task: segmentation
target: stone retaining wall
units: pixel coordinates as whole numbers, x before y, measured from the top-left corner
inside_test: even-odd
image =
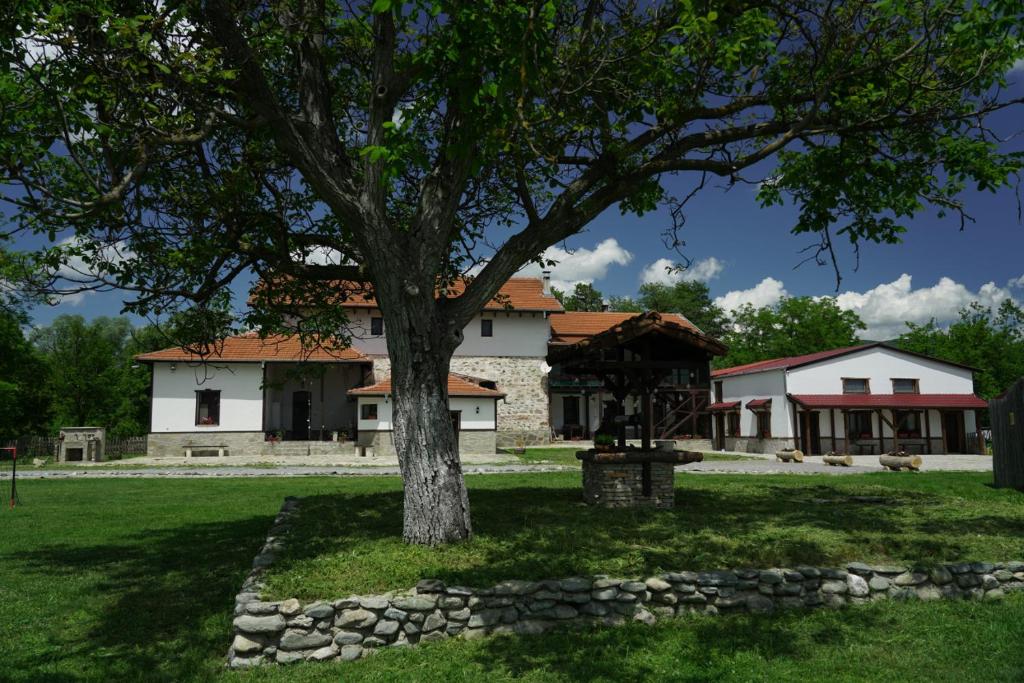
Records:
[[[782,610],[822,607],[836,608],[879,600],[1000,599],[1007,591],[1024,589],[1024,562],[946,564],[923,569],[850,563],[845,569],[809,567],[672,572],[637,580],[595,576],[539,581],[509,580],[487,588],[449,586],[436,579],[422,579],[412,591],[299,603],[297,599],[262,601],[263,574],[280,550],[298,501],[292,497],[285,501],[261,553],[254,559],[254,568],[236,598],[233,641],[227,659],[232,668],[301,661],[354,660],[382,647],[411,645],[454,637],[474,638],[501,633],[536,634],[561,625],[590,623],[612,626],[632,620],[648,623],[696,612],[722,614],[750,612],[768,614]]]

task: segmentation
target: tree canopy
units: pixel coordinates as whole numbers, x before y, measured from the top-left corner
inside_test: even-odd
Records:
[[[997,308],[989,308],[975,302],[960,312],[959,320],[944,329],[933,320],[923,325],[908,323],[908,331],[904,332],[896,342],[899,347],[976,368],[975,381],[977,394],[986,399],[993,398],[1009,388],[1016,380],[1024,375],[1024,311],[1011,300],[1006,300]]]
[[[340,2],[218,0],[20,0],[0,8],[0,193],[14,207],[9,231],[35,234],[48,244],[14,260],[13,275],[44,292],[117,287],[133,293],[125,306],[140,314],[211,307],[237,279],[255,276],[267,282],[240,318],[265,332],[297,331],[314,340],[345,331],[343,310],[329,303],[351,282],[369,282],[384,315],[395,391],[395,439],[406,484],[406,539],[429,544],[464,538],[470,534],[468,503],[446,405],[445,375],[463,329],[508,278],[550,246],[577,234],[608,207],[636,215],[666,204],[673,218],[667,241],[676,244],[686,201],[716,176],[735,184],[763,160],[774,166],[758,194],[764,205],[792,200],[800,213],[794,231],[818,235],[823,259],[833,252],[833,240],[896,242],[904,219],[928,206],[963,212],[958,193],[970,184],[987,190],[1002,186],[1020,167],[1021,155],[1001,152],[985,116],[1015,103],[1002,98],[1005,74],[1024,53],[1020,0],[792,0],[754,3],[729,0],[550,0],[546,2],[440,0]],[[448,285],[472,274],[457,298]],[[693,191],[665,181],[681,173]],[[279,305],[285,300],[310,303],[299,311]]]
[[[48,415],[48,401],[44,390],[45,370],[43,363],[25,337],[22,328],[27,319],[13,309],[0,306],[0,441],[16,438],[23,435],[41,433],[45,428]]]
[[[729,349],[727,355],[715,360],[718,367],[729,367],[773,358],[794,356],[859,344],[859,333],[867,327],[855,312],[840,310],[834,298],[786,297],[773,306],[756,308],[749,304],[734,312],[724,340]]]
[[[587,311],[594,312],[604,310],[604,298],[601,292],[588,283],[576,283],[571,293],[561,291],[556,288],[552,288],[552,293],[559,301],[567,311]]]

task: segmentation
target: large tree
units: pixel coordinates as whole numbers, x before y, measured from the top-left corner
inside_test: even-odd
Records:
[[[999,153],[984,117],[1002,106],[1000,84],[1023,49],[1019,0],[779,0],[549,0],[364,0],[18,0],[0,9],[0,165],[6,198],[16,207],[12,229],[38,233],[55,245],[24,264],[47,287],[118,287],[137,293],[126,305],[140,314],[203,306],[233,283],[254,273],[268,282],[242,317],[267,332],[299,328],[310,340],[345,329],[337,307],[291,317],[275,301],[322,302],[339,291],[338,279],[368,281],[385,317],[394,388],[395,440],[405,484],[404,538],[416,543],[443,543],[471,535],[468,501],[446,404],[445,377],[464,327],[508,278],[550,246],[577,234],[608,207],[637,214],[666,203],[680,219],[682,202],[711,175],[736,183],[758,162],[775,163],[760,199],[770,204],[791,196],[801,211],[795,230],[819,235],[823,254],[832,249],[832,237],[892,242],[901,234],[898,220],[930,203],[958,212],[957,193],[969,182],[997,188],[1018,168],[1019,158]]]
[[[588,283],[576,283],[571,293],[552,288],[552,293],[559,301],[567,311],[576,311],[595,312],[604,310],[604,298],[601,292]]]
[[[773,358],[795,356],[859,344],[859,333],[867,327],[855,312],[839,309],[834,298],[788,297],[771,306],[757,308],[748,304],[733,312],[727,333],[724,340],[729,348],[727,355],[715,360],[718,367],[729,367]]]
[[[991,399],[1007,389],[1024,374],[1024,311],[1011,300],[1006,300],[996,308],[989,308],[975,302],[961,311],[958,320],[946,327],[939,326],[934,319],[923,325],[908,323],[908,330],[895,342],[900,348],[975,367],[978,371],[975,376],[976,392],[984,398]]]
[[[681,281],[671,285],[656,283],[647,283],[641,286],[637,300],[641,307],[646,310],[681,313],[705,333],[717,338],[723,337],[727,328],[727,318],[724,310],[711,300],[709,287],[705,283],[698,281]]]
[[[0,296],[0,441],[31,435],[41,434],[45,431],[48,414],[48,403],[45,389],[45,366],[23,333],[23,327],[27,325],[28,319],[23,310]]]

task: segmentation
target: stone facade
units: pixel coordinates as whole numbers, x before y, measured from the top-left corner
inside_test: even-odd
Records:
[[[450,371],[494,381],[506,395],[505,399],[497,402],[497,427],[496,446],[506,448],[522,445],[536,445],[550,443],[551,435],[545,359],[541,357],[496,357],[456,356],[451,359]],[[391,366],[389,357],[373,357],[374,382],[381,381],[390,375]]]
[[[725,450],[730,451],[744,453],[750,453],[773,454],[778,450],[787,449],[791,449],[795,447],[795,441],[791,438],[766,438],[744,437],[727,437],[725,440]]]
[[[454,637],[473,638],[502,633],[537,634],[566,624],[591,623],[613,626],[633,620],[652,625],[658,620],[700,612],[711,614],[757,613],[768,614],[785,610],[824,607],[837,608],[880,600],[1001,599],[1007,591],[1024,590],[1024,562],[946,564],[923,569],[850,563],[844,569],[809,567],[671,572],[643,579],[622,579],[603,576],[577,577],[539,581],[509,580],[487,588],[450,587],[437,579],[424,579],[407,593],[348,597],[301,604],[297,599],[263,601],[263,575],[281,549],[298,500],[287,498],[252,569],[236,599],[233,640],[227,658],[232,668],[302,661],[354,660],[378,648],[411,645]]]
[[[165,433],[151,432],[147,438],[147,455],[151,457],[183,457],[186,453],[186,449],[191,449],[194,458],[205,455],[216,456],[218,451],[222,450],[225,456],[238,455],[280,457],[296,457],[312,455],[349,455],[355,453],[355,444],[350,441],[341,442],[323,441],[290,441],[268,442],[262,432],[210,432]]]
[[[643,507],[670,508],[674,506],[674,462],[623,463],[606,463],[582,461],[583,493],[585,502],[605,507]],[[645,468],[647,472],[649,491],[645,492]]]
[[[488,455],[496,453],[496,431],[461,430],[459,434],[459,454],[480,455]],[[358,436],[358,442],[360,446],[372,447],[374,456],[398,457],[391,431],[378,431],[362,430]]]

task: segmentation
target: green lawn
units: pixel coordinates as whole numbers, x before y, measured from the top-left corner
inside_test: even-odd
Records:
[[[385,535],[398,530],[398,479],[370,478],[24,481],[19,488],[24,506],[0,514],[0,680],[29,681],[354,680],[358,681],[507,680],[560,681],[706,680],[729,681],[771,680],[1020,681],[1024,675],[1024,595],[996,604],[888,604],[844,611],[787,615],[774,620],[750,617],[694,618],[667,621],[654,628],[636,627],[473,642],[452,641],[405,651],[390,651],[352,665],[305,665],[248,673],[228,673],[223,667],[234,596],[284,496],[300,495],[321,506],[336,507],[336,541],[316,540],[328,558],[293,557],[278,583],[315,587],[330,576],[313,568],[347,559],[364,568],[378,562],[380,549],[401,546]],[[570,563],[584,571],[596,561],[600,544],[607,544],[607,572],[664,565],[701,568],[769,558],[894,557],[1005,559],[1024,557],[1024,495],[988,488],[989,475],[953,474],[799,477],[683,476],[680,482],[680,510],[671,514],[612,515],[576,505],[578,474],[469,477],[478,539],[454,550],[400,553],[383,565],[409,586],[403,561],[431,567],[443,557],[462,557],[495,564],[493,570],[467,561],[446,570],[450,576],[523,576],[532,571],[561,575]],[[811,503],[811,498],[837,499],[854,493],[885,496],[891,505]],[[668,549],[665,534],[678,525],[689,545]],[[364,570],[345,581],[370,581]]]
[[[574,456],[578,449],[566,447],[538,447],[534,448],[526,448],[524,453],[515,455],[525,464],[549,464],[566,465],[580,467],[580,461]],[[753,460],[758,458],[729,453],[704,452],[704,461],[730,461]]]

